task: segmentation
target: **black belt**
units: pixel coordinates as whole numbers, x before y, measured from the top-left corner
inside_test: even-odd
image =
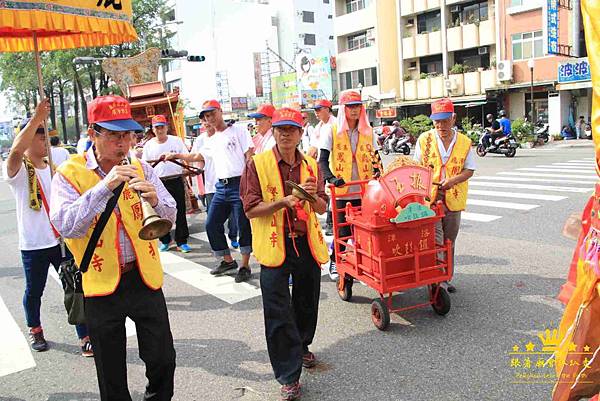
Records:
[[[231,183],[239,182],[241,178],[241,176],[237,176],[235,177],[231,177],[223,179],[218,179],[219,182],[224,185],[233,184]]]

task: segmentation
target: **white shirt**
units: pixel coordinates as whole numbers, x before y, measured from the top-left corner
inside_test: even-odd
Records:
[[[204,174],[204,185],[205,193],[208,194],[215,193],[216,191],[215,185],[217,180],[216,173],[213,161],[211,157],[205,157]],[[192,148],[191,153],[200,153],[200,149],[205,148],[210,149],[212,140],[216,134],[213,134],[210,138],[206,133],[202,133],[195,141]]]
[[[16,214],[18,226],[19,238],[19,246],[20,250],[36,250],[50,248],[60,244],[52,229],[48,214],[42,204],[40,210],[36,211],[29,207],[29,194],[27,172],[24,164],[21,164],[20,169],[14,177],[8,178],[7,168],[5,163],[4,168],[4,174],[14,196],[16,201]],[[48,203],[50,201],[51,181],[50,168],[48,167],[42,169],[35,169],[38,178]]]
[[[51,147],[51,155],[53,164],[58,167],[61,164],[65,161],[69,159],[70,155],[68,151],[67,150],[63,148],[58,146],[56,147],[52,146],[54,147]]]
[[[84,136],[79,139],[77,145],[77,150],[78,154],[83,155],[86,151],[87,143],[89,140],[88,136]]]
[[[304,152],[308,152],[315,129],[312,125],[308,124],[303,129],[303,134],[301,140],[302,149]]]
[[[172,153],[189,154],[188,150],[181,138],[171,135],[167,135],[167,140],[163,143],[159,143],[157,138],[153,138],[144,145],[142,157],[143,160],[148,161],[158,160],[163,153]],[[168,161],[161,161],[153,168],[158,176],[159,177],[164,177],[183,174],[183,167]]]
[[[246,163],[245,154],[253,145],[252,139],[248,131],[244,128],[233,125],[221,132],[217,131],[211,138],[210,142],[211,146],[200,149],[199,153],[205,158],[212,158],[215,168],[217,179],[223,179],[241,176]]]
[[[452,153],[454,145],[455,145],[457,136],[457,132],[454,128],[454,136],[447,150],[444,148],[443,141],[439,137],[436,131],[437,138],[437,142],[439,153],[442,159],[442,164],[446,164],[448,161]],[[464,163],[464,169],[473,170],[473,172],[476,168],[475,157],[472,149],[470,148]],[[421,152],[420,143],[418,139],[415,148],[415,152],[413,158],[416,161],[421,161]],[[442,180],[445,179],[445,172],[443,168],[442,170],[440,179]]]
[[[321,139],[322,136],[326,136],[331,135],[333,125],[337,124],[336,123],[336,118],[332,114],[326,124],[321,121],[316,125],[312,133],[310,140],[310,146],[315,148],[320,149]]]

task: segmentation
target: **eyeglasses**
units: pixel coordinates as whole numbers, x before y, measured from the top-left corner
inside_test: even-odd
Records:
[[[116,142],[121,141],[125,139],[127,139],[131,140],[131,131],[124,131],[120,132],[114,131],[110,131],[110,133],[103,133],[95,129],[94,128],[94,132],[98,135],[103,137],[112,142]]]

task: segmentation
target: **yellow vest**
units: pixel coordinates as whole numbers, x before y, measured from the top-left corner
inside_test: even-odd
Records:
[[[446,165],[442,164],[442,159],[438,149],[438,139],[434,129],[424,133],[419,137],[419,141],[421,152],[421,161],[424,166],[433,166],[433,182],[441,182],[442,170],[444,170],[446,178],[454,177],[462,172],[464,168],[464,164],[471,147],[471,140],[461,133],[457,133],[456,141],[454,145],[450,156]],[[445,192],[444,202],[450,211],[461,211],[466,208],[466,204],[468,189],[468,180],[454,186]],[[433,185],[431,195],[432,203],[436,200],[438,189],[438,185]]]
[[[150,288],[154,290],[161,288],[163,281],[163,273],[156,240],[150,241],[141,240],[138,235],[139,231],[142,227],[142,215],[140,198],[135,191],[129,189],[126,183],[118,201],[119,215],[114,210],[99,240],[88,269],[82,276],[83,291],[86,297],[103,296],[112,294],[116,289],[120,281],[120,270],[121,260],[118,227],[122,226],[133,246],[142,280]],[[74,155],[57,169],[81,195],[96,185],[101,179],[97,173],[86,168],[86,158],[81,155]],[[95,219],[85,236],[80,238],[65,238],[65,242],[73,254],[78,265],[81,263],[86,248],[99,215]],[[140,177],[144,177],[142,166],[137,159],[133,159],[132,163],[137,169]]]
[[[359,180],[367,180],[372,178],[373,174],[372,156],[373,152],[373,137],[359,133],[356,151],[353,155],[349,133],[347,132],[338,135],[337,131],[337,127],[333,124],[332,129],[333,144],[330,159],[330,169],[335,177],[342,177],[346,183],[352,181],[352,170],[353,162],[357,162]],[[336,194],[344,194],[348,192],[349,186],[341,188],[336,188]]]
[[[286,256],[284,237],[284,230],[285,208],[277,210],[273,215],[250,219],[252,230],[252,244],[254,255],[261,265],[272,267],[278,267],[282,265]],[[272,150],[253,156],[261,188],[264,202],[275,202],[285,197],[283,183],[274,150]],[[326,263],[329,259],[327,246],[321,228],[320,224],[314,211],[308,202],[304,202],[303,206],[309,217],[307,224],[307,239],[313,258],[320,264]],[[310,175],[306,163],[301,163],[301,182],[305,181]],[[305,155],[305,159],[317,177],[317,162],[312,158]]]

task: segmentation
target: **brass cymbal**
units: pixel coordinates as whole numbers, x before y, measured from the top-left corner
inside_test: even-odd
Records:
[[[285,185],[291,190],[292,194],[301,200],[305,200],[311,203],[315,203],[317,200],[314,196],[310,194],[300,186],[296,183],[288,180],[289,181],[285,181]]]

